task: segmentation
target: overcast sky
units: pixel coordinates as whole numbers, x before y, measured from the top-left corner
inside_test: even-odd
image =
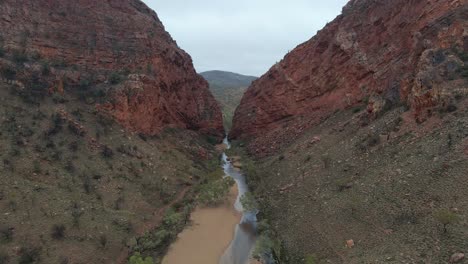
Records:
[[[342,8],[348,0],[329,0],[325,1],[311,0],[171,0],[142,0],[156,11],[168,31],[181,47],[191,55],[198,72],[210,70],[222,70],[235,72],[243,74],[259,76],[266,72],[274,63],[281,60],[287,52],[303,42],[309,39],[328,22],[332,21],[340,13]]]

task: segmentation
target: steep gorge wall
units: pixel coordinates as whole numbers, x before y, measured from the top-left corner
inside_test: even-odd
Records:
[[[233,128],[230,133],[230,138],[248,140],[250,152],[260,155],[267,154],[275,151],[283,144],[291,141],[302,134],[304,130],[318,123],[337,111],[361,104],[366,104],[369,118],[373,118],[383,111],[395,105],[406,104],[414,113],[415,118],[422,122],[436,107],[444,107],[452,102],[453,98],[466,95],[466,83],[468,51],[468,2],[464,0],[414,0],[410,1],[404,0],[387,1],[383,0],[355,0],[350,2],[343,8],[343,13],[310,40],[300,45],[286,56],[282,61],[275,65],[249,88],[235,114]]]
[[[103,1],[85,0],[69,1],[57,0],[24,1],[4,0],[0,4],[1,47],[5,54],[1,60],[2,71],[13,66],[11,61],[26,60],[20,62],[22,69],[17,71],[16,76],[20,81],[25,81],[34,75],[51,86],[49,90],[57,90],[62,92],[62,83],[70,89],[84,89],[84,86],[105,86],[109,100],[99,105],[99,109],[107,111],[128,129],[154,136],[166,127],[188,128],[199,131],[221,139],[224,133],[220,108],[208,89],[206,81],[195,72],[190,56],[178,47],[176,43],[166,31],[155,13],[139,0],[107,0]],[[50,72],[45,73],[40,69],[43,64],[50,65]]]

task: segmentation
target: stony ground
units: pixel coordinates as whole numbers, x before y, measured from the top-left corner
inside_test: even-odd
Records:
[[[263,207],[262,217],[268,219],[272,228],[288,253],[282,257],[284,263],[302,263],[307,256],[312,263],[448,263],[454,253],[467,253],[468,247],[468,189],[468,101],[459,101],[457,109],[439,109],[426,121],[419,124],[413,121],[412,113],[402,107],[391,110],[373,121],[366,120],[364,112],[358,108],[338,112],[317,126],[309,130],[298,140],[283,149],[275,155],[257,160],[244,168],[248,175],[249,184],[253,189]],[[443,217],[448,218],[447,233],[443,228]]]

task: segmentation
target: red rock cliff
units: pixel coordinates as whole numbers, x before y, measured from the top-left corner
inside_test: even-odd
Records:
[[[29,1],[3,0],[0,5],[1,47],[7,55],[2,60],[2,66],[9,65],[5,58],[24,56],[29,57],[29,61],[24,63],[25,68],[33,70],[39,64],[48,63],[51,67],[52,76],[45,77],[49,83],[65,83],[66,89],[82,89],[84,85],[92,86],[108,85],[109,102],[100,104],[100,109],[106,110],[128,129],[152,135],[156,134],[166,127],[177,127],[197,130],[221,138],[224,132],[220,108],[208,89],[208,83],[195,72],[190,56],[178,47],[176,43],[166,31],[155,13],[139,0],[76,0],[72,1],[60,0],[45,0]]]
[[[229,137],[249,140],[250,151],[258,153],[265,153],[275,150],[279,145],[300,135],[306,128],[316,124],[336,111],[362,103],[368,103],[368,112],[371,116],[392,105],[407,104],[414,112],[416,118],[421,119],[435,106],[449,102],[453,97],[466,95],[466,64],[468,48],[468,5],[466,0],[355,0],[350,2],[343,8],[343,13],[310,40],[296,48],[279,63],[275,65],[249,88],[235,114],[233,128]]]

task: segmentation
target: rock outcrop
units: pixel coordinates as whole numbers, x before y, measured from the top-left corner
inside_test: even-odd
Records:
[[[9,62],[21,64],[22,70],[15,70],[18,79],[34,70],[39,77],[52,87],[51,91],[58,91],[61,83],[65,83],[65,93],[102,86],[106,93],[107,100],[98,105],[100,110],[107,111],[128,129],[150,135],[155,135],[167,127],[184,128],[196,130],[220,138],[224,135],[221,112],[217,103],[209,91],[207,82],[195,72],[190,56],[178,47],[176,43],[166,31],[155,13],[139,0],[108,0],[104,1],[84,0],[71,1],[57,0],[23,1],[6,0],[0,3],[0,18],[2,58],[2,71],[8,73]]]
[[[468,69],[466,65],[468,58],[468,4],[466,0],[443,1],[431,0],[418,0],[414,1],[400,0],[389,1],[381,0],[352,0],[343,9],[343,13],[330,23],[314,37],[287,54],[283,60],[275,65],[249,88],[235,114],[233,128],[230,134],[231,138],[249,140],[249,148],[252,153],[263,154],[275,151],[280,145],[290,141],[302,134],[305,129],[318,123],[337,111],[361,104],[367,104],[368,117],[372,118],[395,105],[407,105],[419,121],[423,121],[436,107],[445,107],[451,103],[454,97],[466,96]]]

